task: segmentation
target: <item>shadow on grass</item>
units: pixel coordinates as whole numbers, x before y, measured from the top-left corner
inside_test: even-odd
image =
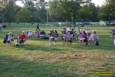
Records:
[[[56,47],[49,47],[51,46],[47,47],[38,45],[27,45],[23,47],[23,49],[28,50],[36,50],[45,52],[54,51],[52,52],[57,51],[67,51],[67,49]]]
[[[91,51],[96,50],[102,51],[100,50],[107,51],[114,51],[115,49],[115,47],[112,43],[112,38],[111,38],[107,35],[101,35],[100,38],[99,42],[100,44],[101,45],[97,46],[94,44],[89,45],[91,44],[87,45],[89,46],[82,45],[84,46],[72,46],[72,48],[77,49],[89,50],[93,50]]]
[[[24,60],[20,59],[15,58],[17,57],[4,56],[0,56],[0,77],[80,77],[76,75],[76,74],[68,72],[69,71],[64,70],[64,68],[59,65],[57,66],[58,65],[48,63],[42,62],[37,63],[29,61],[22,59]]]

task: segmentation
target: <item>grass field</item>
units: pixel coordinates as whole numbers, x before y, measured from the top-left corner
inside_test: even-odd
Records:
[[[115,46],[112,45],[112,40],[110,36],[112,27],[90,27],[94,30],[96,30],[100,37],[100,46],[91,45],[87,46],[79,46],[78,42],[76,40],[72,45],[68,46],[70,45],[63,46],[63,42],[59,41],[55,47],[51,47],[49,46],[49,42],[46,40],[29,40],[27,41],[25,46],[20,48],[17,48],[14,46],[5,45],[2,43],[4,35],[5,34],[8,32],[12,32],[16,35],[22,31],[26,31],[30,30],[34,31],[36,29],[29,26],[25,26],[19,27],[20,26],[13,27],[15,26],[9,26],[2,32],[0,32],[0,77],[115,77]],[[51,28],[45,27],[41,27],[46,31],[47,31]],[[58,26],[56,29],[61,30]]]

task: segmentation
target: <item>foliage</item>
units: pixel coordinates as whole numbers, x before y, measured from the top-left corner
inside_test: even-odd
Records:
[[[62,20],[67,21],[65,20],[71,21],[73,19],[74,20],[82,18],[81,19],[83,18],[82,15],[80,15],[81,12],[78,12],[82,10],[82,12],[83,16],[85,13],[85,17],[88,19],[91,19],[91,15],[92,14],[88,13],[87,14],[87,9],[88,11],[88,12],[92,12],[92,10],[89,10],[87,8],[84,8],[92,3],[90,3],[90,0],[87,1],[87,0],[86,1],[82,0],[56,0],[58,1],[54,0],[50,2],[49,3],[49,15],[54,17],[58,19],[56,20],[60,19],[58,20]],[[83,5],[84,7],[80,6]],[[94,8],[93,8],[94,10],[96,9]],[[88,14],[90,14],[90,18],[89,15]],[[95,5],[94,6],[95,8]]]
[[[97,21],[98,19],[98,7],[97,7],[92,3],[91,3],[88,5],[82,6],[80,10],[80,13],[79,14],[81,19],[86,19],[94,21]]]
[[[115,0],[107,0],[107,1],[106,5],[101,8],[99,13],[99,17],[104,20],[114,20],[115,18],[115,7],[114,3],[115,5]]]
[[[15,2],[18,0],[1,0],[0,7],[0,13],[1,17],[0,18],[0,22],[42,22],[44,23],[48,21],[46,20],[53,21],[75,21],[81,19],[86,19],[94,21],[103,20],[107,21],[108,20],[114,20],[115,18],[115,4],[114,6],[115,1],[113,0],[105,0],[107,1],[105,5],[101,7],[98,7],[91,3],[91,0],[49,0],[49,2],[47,2],[44,0],[20,0],[24,5],[24,7],[20,7],[15,4]],[[22,11],[23,10],[25,11]]]

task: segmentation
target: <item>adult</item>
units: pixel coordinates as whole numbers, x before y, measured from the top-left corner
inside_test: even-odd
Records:
[[[36,29],[37,32],[40,31],[40,27],[39,26],[41,25],[37,24]]]

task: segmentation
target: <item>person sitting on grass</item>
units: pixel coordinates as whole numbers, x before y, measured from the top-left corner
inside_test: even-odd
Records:
[[[28,31],[27,34],[28,38],[31,38],[33,34],[33,32],[32,31]]]
[[[23,30],[22,34],[19,34],[18,40],[18,44],[21,46],[23,46],[25,42],[28,37],[24,32]]]
[[[39,35],[41,39],[45,39],[46,34],[44,30],[43,30],[41,31],[40,31]]]
[[[6,43],[10,44],[11,46],[12,44],[12,43],[14,40],[14,35],[10,32],[7,34],[6,35],[3,42]]]
[[[4,38],[3,43],[7,43],[8,38],[9,34],[10,33],[6,34]]]
[[[89,37],[88,40],[90,43],[94,43],[97,47],[99,44],[99,37],[96,32],[97,31],[93,31]]]
[[[34,37],[37,38],[39,38],[39,31],[38,31],[34,33]]]

